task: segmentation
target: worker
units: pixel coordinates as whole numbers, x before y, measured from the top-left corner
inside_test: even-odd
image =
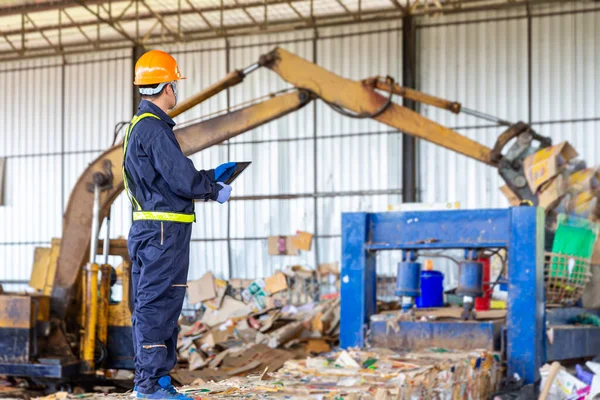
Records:
[[[125,187],[133,207],[133,223],[129,233],[128,248],[132,264],[132,280],[134,303],[132,319],[135,373],[136,398],[189,399],[174,388],[168,374],[177,362],[178,319],[181,312],[186,291],[192,223],[195,222],[194,200],[215,201],[222,204],[230,198],[231,187],[224,183],[235,171],[236,163],[224,163],[213,170],[196,170],[191,160],[184,155],[173,133],[174,122],[167,113],[177,105],[177,83],[182,77],[175,59],[164,51],[152,50],[142,55],[135,64],[135,82],[142,99],[125,135],[123,171]]]

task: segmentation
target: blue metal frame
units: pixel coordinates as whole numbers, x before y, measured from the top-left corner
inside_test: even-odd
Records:
[[[515,207],[507,209],[462,210],[424,212],[354,213],[343,213],[342,221],[341,347],[364,347],[367,326],[376,309],[376,260],[375,251],[395,249],[409,250],[428,249],[465,249],[508,248],[509,278],[509,296],[507,304],[507,359],[509,376],[517,372],[529,384],[539,379],[539,369],[545,360],[545,307],[543,274],[544,228],[545,222],[543,209],[531,207]]]

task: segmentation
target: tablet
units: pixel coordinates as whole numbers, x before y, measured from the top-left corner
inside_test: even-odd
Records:
[[[231,185],[233,181],[235,181],[244,171],[251,163],[252,162],[236,162],[236,167],[230,178],[226,181],[224,183],[228,184],[226,185]]]

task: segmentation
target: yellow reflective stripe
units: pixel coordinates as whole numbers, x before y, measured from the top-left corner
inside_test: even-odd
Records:
[[[123,177],[125,190],[134,209],[135,209],[137,205],[137,210],[142,210],[141,206],[135,197],[133,197],[128,185],[128,181],[126,177],[126,174],[124,166],[122,167],[122,171]]]
[[[140,203],[135,198],[129,188],[127,176],[125,168],[125,162],[129,139],[132,131],[136,124],[141,120],[147,117],[152,117],[160,120],[160,118],[154,114],[150,113],[142,113],[144,114],[134,116],[131,121],[125,135],[123,142],[123,160],[122,173],[124,182],[124,186],[127,194],[134,209],[141,211],[142,209]]]
[[[144,220],[150,220],[163,221],[185,223],[191,223],[195,222],[195,214],[190,214],[170,212],[154,211],[133,211],[133,221]]]

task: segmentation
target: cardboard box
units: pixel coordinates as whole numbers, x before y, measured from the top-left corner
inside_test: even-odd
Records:
[[[220,308],[228,286],[228,282],[224,280],[214,278],[214,286],[216,294],[214,299],[207,300],[204,304],[209,308],[215,310]]]
[[[294,246],[293,241],[293,237],[289,236],[268,236],[268,255],[298,255],[298,249]]]
[[[296,236],[292,237],[292,242],[294,246],[295,247],[300,250],[309,251],[310,251],[312,243],[313,235],[310,233],[301,231],[297,231],[297,232]]]
[[[270,277],[264,279],[265,284],[264,288],[267,293],[272,294],[280,292],[288,288],[287,282],[286,275],[279,271]]]
[[[593,213],[596,208],[598,204],[598,199],[590,190],[584,191],[574,196],[565,198],[564,205],[565,210],[564,210],[567,214],[574,215],[584,218],[588,218]]]
[[[526,179],[532,192],[537,193],[541,186],[559,174],[565,167],[569,160],[575,158],[578,154],[576,151],[568,142],[564,141],[556,145],[542,149],[526,157],[523,164]]]
[[[510,205],[513,206],[519,206],[521,201],[520,199],[508,185],[504,185],[499,188],[502,193],[507,199]]]
[[[569,191],[576,193],[584,191],[589,191],[593,192],[599,188],[600,188],[600,171],[598,166],[593,168],[588,168],[572,173],[569,178]]]
[[[563,171],[548,182],[539,187],[538,194],[538,206],[548,209],[551,209],[560,202],[567,192],[568,186],[568,179],[567,172]]]
[[[207,272],[200,279],[191,281],[188,282],[188,299],[191,304],[194,304],[215,298],[216,294],[214,286],[214,277],[211,272]]]

